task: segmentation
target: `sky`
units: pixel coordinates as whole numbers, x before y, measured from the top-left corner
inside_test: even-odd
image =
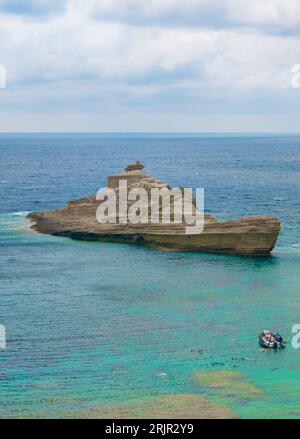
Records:
[[[109,132],[300,132],[300,90],[292,87],[292,67],[300,62],[300,0],[65,0],[0,0],[0,64],[6,69],[6,89],[0,88],[0,131]]]

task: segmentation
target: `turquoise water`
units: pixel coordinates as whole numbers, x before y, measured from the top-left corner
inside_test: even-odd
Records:
[[[300,417],[300,351],[291,347],[291,326],[300,322],[300,292],[299,269],[300,257],[299,204],[300,136],[233,136],[167,136],[1,135],[0,140],[0,286],[0,323],[5,324],[7,332],[7,350],[0,350],[0,417],[63,417],[88,408],[120,405],[146,397],[164,394],[198,394],[230,408],[240,417]],[[116,172],[133,159],[141,159],[150,172],[174,185],[204,186],[206,191],[206,209],[223,218],[237,217],[243,214],[275,214],[282,220],[283,229],[273,258],[260,258],[167,252],[135,246],[104,243],[80,242],[33,233],[29,229],[24,212],[62,206],[68,199],[95,192],[103,184],[105,175]],[[261,352],[257,344],[257,333],[264,328],[279,329],[288,342],[287,350],[279,352]],[[213,386],[200,372],[229,371],[240,373],[240,384],[235,387]]]

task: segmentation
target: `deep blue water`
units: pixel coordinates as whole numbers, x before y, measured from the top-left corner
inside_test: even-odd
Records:
[[[292,324],[300,323],[300,270],[300,136],[143,135],[1,134],[0,142],[0,321],[7,329],[7,350],[0,350],[0,416],[63,416],[74,411],[118,403],[151,395],[166,393],[202,394],[217,402],[221,402],[243,417],[300,417],[299,379],[300,352],[289,347],[284,352],[274,355],[260,352],[257,346],[257,333],[265,327],[279,328],[290,341]],[[138,159],[142,161],[146,171],[174,186],[205,187],[205,209],[221,219],[257,214],[276,215],[282,222],[282,231],[273,257],[260,259],[229,256],[167,252],[128,245],[79,242],[31,233],[24,218],[24,212],[56,208],[64,205],[68,200],[94,193],[105,184],[105,177],[120,171],[127,164]],[[262,396],[228,395],[195,382],[194,376],[198,370],[238,370],[243,374],[245,382],[258,388]],[[204,349],[202,355],[189,352],[194,348]]]

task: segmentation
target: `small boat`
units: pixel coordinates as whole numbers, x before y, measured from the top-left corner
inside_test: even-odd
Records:
[[[270,349],[285,348],[285,343],[283,339],[279,333],[274,334],[267,330],[265,330],[260,333],[259,338],[259,343],[262,347],[266,349]]]

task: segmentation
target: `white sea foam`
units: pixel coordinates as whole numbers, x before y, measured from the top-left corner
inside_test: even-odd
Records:
[[[15,216],[25,216],[29,214],[29,212],[25,211],[20,211],[16,212],[13,212],[12,215]]]
[[[292,244],[288,246],[281,246],[276,248],[273,254],[275,255],[286,254],[294,255],[298,255],[300,250],[300,244]]]

